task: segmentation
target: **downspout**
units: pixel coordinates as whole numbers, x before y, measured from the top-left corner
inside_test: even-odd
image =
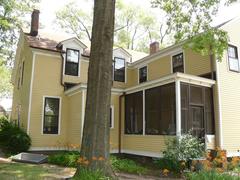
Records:
[[[125,95],[127,93],[124,92],[123,94],[119,96],[119,127],[118,142],[118,153],[121,153],[121,133],[122,129],[121,125],[122,113],[121,114],[122,110],[122,99]]]
[[[60,51],[61,57],[62,57],[61,70],[61,77],[60,82],[61,80],[60,84],[64,87],[65,90],[65,86],[63,82],[63,67],[64,63],[63,65],[64,61],[64,56],[63,58],[64,51]]]

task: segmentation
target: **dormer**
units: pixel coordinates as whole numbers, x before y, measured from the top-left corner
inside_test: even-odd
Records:
[[[117,82],[127,83],[126,82],[126,69],[127,63],[130,63],[132,58],[131,54],[130,54],[125,50],[122,48],[117,48],[113,50],[113,80]]]
[[[84,49],[86,49],[88,47],[76,38],[71,38],[60,42],[57,46],[58,49],[59,47],[62,51],[63,61],[63,75],[67,76],[80,77],[80,68],[81,62],[80,64],[81,59],[81,55],[83,54]]]

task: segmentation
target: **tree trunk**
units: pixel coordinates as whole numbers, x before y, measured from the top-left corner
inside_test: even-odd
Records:
[[[96,170],[101,170],[106,176],[114,176],[109,161],[109,155],[110,147],[109,143],[110,139],[110,129],[109,125],[110,105],[112,81],[112,62],[113,42],[114,22],[115,0],[94,0],[94,16],[93,23],[91,47],[90,60],[88,72],[88,81],[86,105],[85,114],[82,143],[81,148],[81,156],[79,160],[80,164],[77,170],[76,177],[82,167],[95,171]]]

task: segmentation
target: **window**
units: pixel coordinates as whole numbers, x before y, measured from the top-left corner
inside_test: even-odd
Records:
[[[175,85],[176,84],[173,83],[169,84],[154,88],[146,90],[145,93],[145,100],[146,106],[145,104],[146,124],[146,129],[145,133],[149,135],[175,135],[176,133],[176,124],[175,97]]]
[[[232,45],[228,45],[228,54],[229,68],[232,72],[233,71],[239,72],[239,63],[238,56],[237,47]]]
[[[125,98],[125,134],[143,134],[143,93],[142,91],[126,95]]]
[[[77,50],[71,49],[67,49],[66,52],[66,57],[65,70],[65,74],[68,75],[74,76],[78,76],[79,66],[79,51]]]
[[[110,107],[110,128],[113,128],[114,126],[114,108],[112,107]]]
[[[116,57],[114,59],[114,81],[123,82],[125,82],[125,59]]]
[[[172,56],[172,67],[173,73],[177,72],[181,72],[184,73],[184,64],[183,57],[184,59],[183,54],[184,53],[182,53]]]
[[[139,83],[146,82],[147,80],[147,66],[145,66],[139,69]]]
[[[43,127],[43,134],[58,134],[59,132],[59,119],[60,99],[58,98],[54,98],[46,97],[44,103],[44,110]]]

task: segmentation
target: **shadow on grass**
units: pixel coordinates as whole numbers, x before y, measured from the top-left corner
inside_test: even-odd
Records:
[[[56,166],[46,165],[38,165],[19,163],[0,163],[0,179],[5,179],[9,180],[13,179],[22,180],[36,180],[52,178],[50,179],[56,179],[69,177],[73,175],[75,171],[74,169],[66,168],[60,168]]]

